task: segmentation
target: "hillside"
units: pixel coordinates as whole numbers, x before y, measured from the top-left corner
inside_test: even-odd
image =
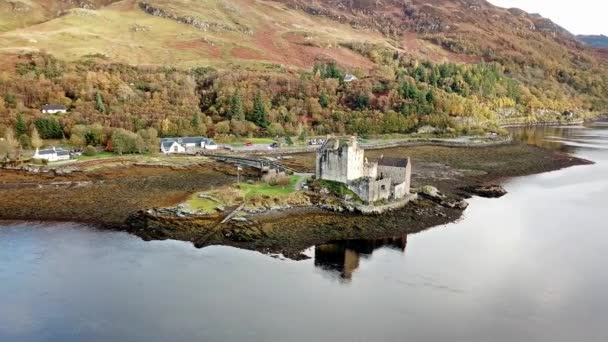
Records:
[[[118,0],[20,0],[0,0],[0,32],[9,31],[15,29],[27,27],[31,25],[47,21],[57,17],[63,14],[68,10],[73,8],[94,9],[107,5]]]
[[[591,46],[601,48],[608,48],[608,36],[602,35],[580,35],[579,34],[578,39],[590,45]]]
[[[498,8],[483,0],[197,0],[46,1],[0,0],[0,18],[15,18],[5,22],[0,38],[0,130],[5,131],[22,116],[30,126],[44,118],[38,108],[45,103],[62,103],[70,109],[70,114],[59,119],[53,136],[70,137],[76,124],[99,124],[131,130],[153,127],[163,135],[199,133],[222,136],[251,135],[351,133],[368,134],[411,132],[424,125],[433,125],[445,132],[463,132],[488,128],[496,122],[560,118],[562,111],[573,110],[579,115],[608,109],[608,53],[590,47],[550,20],[518,10]],[[356,74],[358,82],[343,82],[345,73]]]

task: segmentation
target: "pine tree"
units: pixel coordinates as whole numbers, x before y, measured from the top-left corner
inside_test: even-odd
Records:
[[[433,91],[431,90],[429,90],[426,95],[426,100],[429,104],[433,105],[435,101],[435,97]]]
[[[260,92],[258,92],[255,97],[254,102],[254,107],[249,121],[251,121],[260,127],[265,128],[268,126],[266,107],[265,106]]]
[[[320,104],[322,108],[327,108],[329,105],[329,98],[325,92],[322,92],[320,95],[319,100],[319,104]]]
[[[201,118],[199,113],[197,112],[195,113],[194,113],[190,123],[193,131],[196,134],[200,134],[201,122]]]
[[[96,94],[96,103],[95,107],[97,111],[104,114],[108,112],[107,111],[105,104],[101,95],[98,91]]]
[[[245,119],[241,95],[240,96],[240,91],[237,89],[231,98],[230,105],[229,115],[230,119],[243,120]]]
[[[21,135],[26,135],[28,130],[27,128],[27,124],[25,120],[21,114],[19,114],[16,119],[15,126],[15,134],[19,137],[23,136]]]

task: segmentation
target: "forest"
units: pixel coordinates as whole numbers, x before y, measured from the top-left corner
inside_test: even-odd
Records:
[[[240,69],[220,70],[204,67],[185,70],[168,67],[138,67],[105,62],[102,56],[88,56],[76,62],[65,62],[46,54],[34,54],[20,57],[13,70],[0,72],[0,137],[10,135],[23,148],[31,147],[33,131],[43,139],[66,139],[75,147],[98,146],[111,150],[117,148],[122,152],[141,152],[156,148],[152,142],[158,137],[205,135],[224,142],[239,137],[284,136],[301,137],[330,134],[357,134],[362,136],[395,133],[413,133],[420,127],[430,125],[443,134],[466,134],[497,130],[501,121],[516,117],[533,118],[544,113],[561,113],[569,109],[583,113],[607,109],[608,80],[605,74],[542,69],[509,61],[476,64],[434,63],[416,60],[387,50],[371,49],[363,51],[379,65],[371,71],[346,70],[333,60],[319,59],[313,69],[300,71],[278,69],[270,71]],[[59,115],[42,114],[40,108],[46,104],[60,104],[68,107],[68,113]],[[354,74],[357,80],[345,82],[346,74]],[[113,136],[122,146],[112,146]]]

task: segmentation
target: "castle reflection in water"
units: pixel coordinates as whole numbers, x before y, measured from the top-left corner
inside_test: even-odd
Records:
[[[315,246],[315,251],[314,262],[315,266],[339,277],[348,283],[351,279],[353,274],[359,266],[361,258],[367,258],[371,256],[376,249],[383,248],[390,248],[404,252],[407,244],[407,235],[398,237],[370,240],[348,240],[319,245]]]

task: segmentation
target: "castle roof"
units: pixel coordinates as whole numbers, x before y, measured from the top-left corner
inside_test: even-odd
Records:
[[[396,158],[384,157],[377,161],[379,166],[398,167],[407,167],[409,160],[408,158]]]
[[[340,138],[334,137],[330,138],[328,138],[318,151],[321,152],[325,150],[336,150],[346,146],[356,146],[357,143],[355,138],[353,137],[348,138],[342,137]]]

